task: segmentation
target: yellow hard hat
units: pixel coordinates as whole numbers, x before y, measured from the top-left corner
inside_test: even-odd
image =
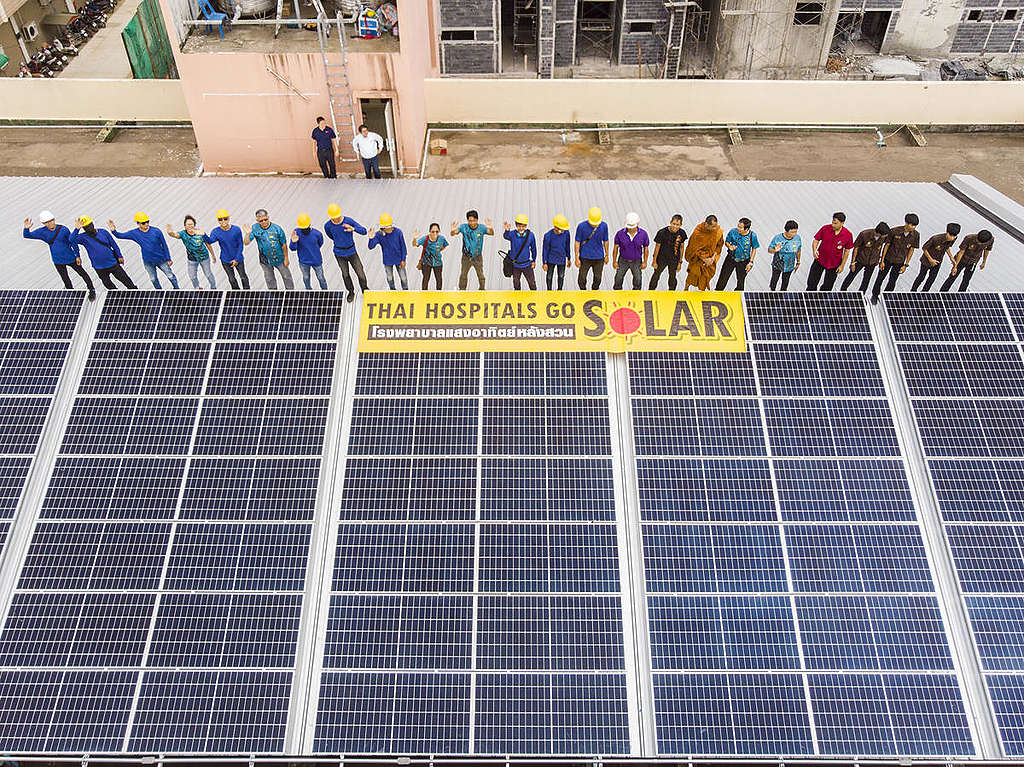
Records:
[[[553,226],[558,229],[564,231],[569,229],[569,223],[567,217],[563,215],[559,214],[554,217],[553,222]]]
[[[589,209],[588,214],[588,222],[593,226],[595,226],[601,222],[602,218],[602,213],[599,207],[594,206]]]
[[[341,211],[340,206],[334,203],[330,203],[327,209],[328,216],[331,218],[335,218],[341,216]]]
[[[225,209],[217,209],[216,216],[218,220],[220,219],[229,218],[229,212]]]
[[[297,224],[299,228],[304,229],[311,227],[311,217],[307,214],[303,213],[298,216],[297,220]]]
[[[379,221],[379,226],[383,228],[393,227],[393,221],[391,215],[387,213],[385,213],[380,216]]]
[[[528,225],[529,221],[527,215],[523,214],[516,215],[514,220],[516,224]]]
[[[134,221],[137,223],[145,223],[149,221],[149,217],[145,212],[141,211],[137,211],[134,215]]]
[[[91,217],[87,216],[80,216],[79,222],[83,227],[88,225],[92,223]]]

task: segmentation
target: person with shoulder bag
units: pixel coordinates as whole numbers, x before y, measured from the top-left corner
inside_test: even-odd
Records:
[[[422,248],[417,268],[423,272],[421,290],[428,290],[431,273],[435,276],[436,290],[442,290],[442,275],[443,251],[448,247],[449,243],[440,233],[440,224],[431,222],[427,236],[420,236],[418,231],[413,231],[412,246]]]
[[[528,217],[524,214],[518,214],[514,220],[514,230],[508,221],[504,222],[505,231],[503,236],[510,244],[510,249],[506,258],[506,264],[511,266],[511,274],[514,290],[521,290],[521,278],[525,276],[530,289],[537,290],[534,268],[537,257],[537,247],[535,235],[528,229]]]

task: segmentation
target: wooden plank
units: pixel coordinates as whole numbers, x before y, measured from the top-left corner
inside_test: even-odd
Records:
[[[605,122],[598,124],[598,141],[599,145],[610,145],[610,132],[607,130],[608,126]]]
[[[728,132],[731,145],[738,145],[742,144],[742,138],[738,127],[730,125],[728,128]]]
[[[109,143],[115,137],[117,129],[117,121],[107,121],[104,126],[97,135],[95,140],[99,143]]]
[[[913,141],[919,147],[923,147],[927,146],[927,141],[920,129],[916,124],[909,124],[907,127]]]

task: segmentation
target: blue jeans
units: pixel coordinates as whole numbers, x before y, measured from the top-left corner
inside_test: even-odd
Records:
[[[310,272],[312,270],[315,274],[322,290],[327,290],[328,288],[324,273],[322,264],[318,265],[313,265],[305,264],[300,262],[299,266],[302,276],[305,288],[310,291],[311,287]]]
[[[208,258],[202,261],[198,261],[187,260],[187,269],[188,275],[195,289],[200,289],[198,274],[199,267],[201,268],[208,281],[211,290],[216,290],[216,285],[215,278],[212,270],[211,259]]]
[[[407,275],[405,267],[400,264],[396,265],[385,265],[384,267],[388,284],[391,290],[396,290],[394,279],[394,272],[398,273],[402,289],[408,290],[408,286]]]
[[[174,289],[179,289],[179,285],[177,279],[172,270],[169,262],[154,263],[144,262],[144,266],[151,281],[155,289],[159,290],[162,289],[157,272],[159,270],[165,274]]]
[[[362,161],[366,179],[374,178],[381,179],[381,173],[379,167],[379,160],[377,156],[370,158],[362,158]]]

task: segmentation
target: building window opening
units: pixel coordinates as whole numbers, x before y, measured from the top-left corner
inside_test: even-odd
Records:
[[[797,2],[794,15],[793,24],[797,26],[816,26],[821,25],[824,12],[824,3],[814,2]]]

